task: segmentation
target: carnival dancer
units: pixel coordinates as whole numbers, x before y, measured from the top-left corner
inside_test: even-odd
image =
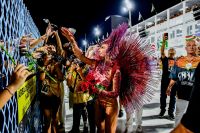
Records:
[[[100,61],[89,59],[83,55],[76,42],[72,34],[68,30],[67,28],[62,27],[61,30],[63,35],[71,42],[73,51],[76,56],[82,61],[96,68],[85,77],[85,81],[82,85],[82,89],[88,88],[90,92],[97,94],[97,98],[95,104],[96,118],[95,116],[98,132],[101,133],[115,133],[117,124],[118,112],[118,103],[117,99],[120,93],[121,103],[125,108],[127,112],[133,113],[134,109],[140,108],[143,103],[151,97],[152,92],[151,90],[152,86],[149,85],[151,72],[153,72],[150,67],[146,61],[146,55],[152,52],[149,45],[144,46],[143,42],[138,36],[133,34],[126,29],[128,28],[127,24],[122,24],[112,32],[108,38],[101,42],[101,45],[98,52],[101,59]],[[147,94],[146,92],[151,92]],[[143,96],[144,94],[148,95]]]

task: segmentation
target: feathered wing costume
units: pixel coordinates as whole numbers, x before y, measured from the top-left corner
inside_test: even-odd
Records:
[[[109,56],[113,61],[117,61],[120,67],[121,75],[121,80],[120,97],[120,101],[128,113],[132,113],[135,109],[139,109],[145,103],[151,100],[152,97],[154,93],[154,88],[158,86],[159,80],[158,72],[156,69],[156,62],[152,57],[154,52],[152,51],[151,46],[151,45],[137,35],[132,33],[128,28],[128,24],[123,24],[118,26],[118,28],[114,29],[108,38],[101,43],[105,43],[109,44],[108,52]],[[91,80],[91,72],[89,75],[89,79],[94,82],[94,80]],[[86,78],[87,80],[87,75]]]
[[[121,24],[117,29],[113,30],[109,37],[103,42],[107,42],[110,44],[109,47],[108,52],[113,60],[116,60],[119,64],[121,73],[121,77],[120,100],[121,103],[125,108],[128,113],[132,113],[135,109],[139,109],[145,103],[151,100],[152,97],[154,93],[155,88],[158,87],[159,81],[159,73],[156,68],[157,63],[155,62],[157,61],[152,58],[154,53],[151,48],[151,45],[137,35],[132,33],[129,28],[128,30],[127,28],[127,24]]]

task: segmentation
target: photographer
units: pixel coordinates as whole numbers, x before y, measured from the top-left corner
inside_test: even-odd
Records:
[[[69,43],[64,43],[63,46],[59,36],[58,31],[54,31],[54,33],[53,33],[55,36],[57,43],[56,49],[57,51],[57,55],[61,56],[65,59],[70,56],[71,56],[72,52],[73,53],[70,45],[72,45],[68,42]],[[69,29],[73,35],[75,34],[76,30],[73,28],[69,28]]]
[[[82,114],[83,119],[84,127],[84,128],[83,132],[86,133],[88,132],[87,119],[87,114],[86,105],[89,98],[89,93],[87,92],[82,92],[78,91],[79,86],[80,88],[80,84],[84,79],[84,64],[76,59],[72,62],[72,63],[70,68],[69,69],[67,77],[67,82],[70,89],[71,95],[72,93],[73,107],[73,126],[70,132],[71,133],[78,133],[80,132],[79,128],[80,124],[80,119]]]
[[[65,68],[63,72],[64,74],[67,69],[68,65],[69,61],[68,57],[73,53],[71,49],[70,51],[70,44],[68,43],[62,44],[61,40],[59,36],[58,30],[56,28],[52,28],[56,31],[53,31],[53,35],[55,38],[57,43],[56,46],[56,51],[53,55],[56,61],[61,63],[62,65],[62,67],[66,68],[66,70]],[[60,129],[64,129],[63,122],[64,124],[64,119],[62,119],[66,116],[63,116],[63,112],[65,112],[64,95],[64,83],[61,83],[61,104],[58,112],[59,126]],[[73,33],[74,35],[75,33],[75,29],[72,29]]]
[[[43,71],[41,71],[40,75],[40,79],[42,83],[42,87],[41,104],[42,110],[43,108],[45,126],[44,127],[44,132],[51,132],[51,126],[54,132],[55,133],[56,131],[56,127],[58,122],[56,116],[59,107],[61,102],[61,91],[60,84],[63,80],[64,77],[62,72],[60,63],[56,62],[54,58],[51,54],[44,54],[43,56],[43,60],[44,64],[43,69],[47,71],[50,75],[50,76],[54,78],[54,80],[53,80],[47,76],[47,73]]]
[[[47,32],[51,32],[47,35],[54,37],[56,40],[56,44],[52,43],[51,42],[52,41],[51,38],[49,39],[48,44],[49,42],[52,44],[50,45],[45,44],[45,46],[41,47],[34,52],[34,57],[40,57],[36,54],[39,53],[41,56],[40,52],[45,53],[52,56],[52,60],[58,64],[59,63],[60,70],[62,70],[62,76],[60,76],[58,77],[63,77],[64,74],[65,76],[65,72],[66,68],[64,71],[63,67],[66,67],[68,62],[68,58],[69,52],[68,47],[69,49],[69,45],[62,45],[62,44],[61,40],[59,36],[58,29],[53,26],[51,25],[53,24],[49,24],[48,29],[47,27]],[[64,128],[63,123],[64,123],[64,119],[63,112],[65,112],[64,103],[64,86],[63,82],[61,82],[59,83],[60,97],[59,95],[61,102],[60,100],[59,110],[57,114],[58,123],[57,123],[60,129]],[[47,43],[47,39],[45,42]],[[75,34],[75,31],[74,32]]]

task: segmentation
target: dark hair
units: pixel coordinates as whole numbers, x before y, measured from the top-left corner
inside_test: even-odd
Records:
[[[57,62],[61,62],[65,59],[64,58],[56,53],[53,53],[52,55],[52,59]]]
[[[37,59],[37,62],[39,66],[44,66],[44,57],[47,56],[47,53],[42,52],[41,55],[41,57]]]
[[[85,63],[79,60],[74,60],[74,63],[79,65],[79,67],[83,68],[85,65]]]

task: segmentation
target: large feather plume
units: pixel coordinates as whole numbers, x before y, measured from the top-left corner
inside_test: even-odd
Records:
[[[158,87],[159,81],[159,73],[157,70],[156,66],[157,64],[153,57],[154,52],[151,48],[151,45],[146,42],[145,39],[140,38],[138,35],[134,34],[130,31],[130,29],[127,30],[127,24],[123,24],[118,27],[118,28],[114,30],[106,41],[110,41],[110,45],[108,51],[111,58],[117,60],[120,66],[121,73],[122,77],[120,92],[120,101],[121,103],[125,108],[128,113],[132,113],[135,109],[139,109],[140,108],[146,103],[150,101],[154,93],[155,88]]]

